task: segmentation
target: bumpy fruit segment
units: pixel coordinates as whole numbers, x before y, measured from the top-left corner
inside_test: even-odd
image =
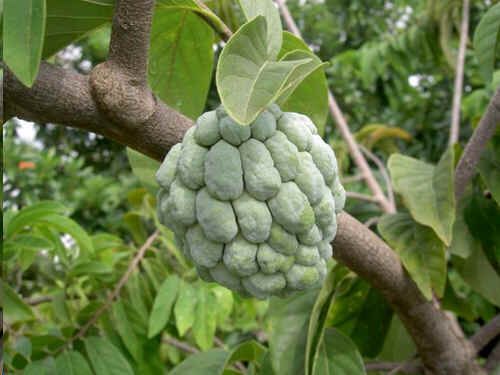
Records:
[[[241,126],[231,119],[222,107],[200,115],[195,126],[187,131],[182,142],[174,146],[166,156],[156,175],[160,188],[158,195],[158,218],[173,231],[179,246],[187,258],[194,263],[201,278],[208,282],[214,281],[245,296],[252,296],[263,299],[273,295],[285,296],[297,291],[319,287],[327,274],[326,262],[332,255],[331,243],[337,231],[336,216],[345,205],[345,192],[338,178],[337,163],[333,150],[317,134],[316,128],[308,117],[297,113],[282,112],[276,104],[263,111],[250,126]]]

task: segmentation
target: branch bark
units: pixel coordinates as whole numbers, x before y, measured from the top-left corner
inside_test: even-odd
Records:
[[[462,17],[460,31],[460,37],[459,48],[457,58],[454,88],[453,102],[452,107],[449,145],[452,145],[458,142],[460,127],[460,109],[463,87],[464,70],[466,46],[468,37],[469,15],[469,0],[463,0],[462,9]]]
[[[485,113],[474,131],[465,148],[459,161],[455,171],[455,194],[457,202],[463,196],[470,181],[476,172],[476,168],[479,162],[482,152],[500,124],[500,86],[490,101]]]
[[[334,97],[333,93],[329,89],[328,94],[328,103],[330,112],[342,136],[348,147],[350,153],[355,163],[358,167],[373,195],[384,212],[388,213],[392,213],[396,212],[395,206],[385,196],[381,187],[374,176],[366,160],[360,150],[351,132],[344,116]],[[290,31],[298,37],[302,38],[301,34],[284,0],[276,0],[286,25]]]
[[[480,328],[478,332],[472,336],[470,340],[475,347],[477,351],[479,351],[495,338],[500,335],[500,314],[491,319],[487,324]]]
[[[426,372],[430,374],[483,374],[482,369],[474,362],[475,350],[462,334],[458,332],[438,306],[431,301],[426,300],[416,285],[405,271],[396,253],[378,237],[355,219],[346,213],[341,213],[338,217],[338,232],[332,244],[334,250],[333,257],[368,281],[381,292],[398,315],[415,342]]]

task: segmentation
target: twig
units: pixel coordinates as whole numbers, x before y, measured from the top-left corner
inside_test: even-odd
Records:
[[[175,347],[187,353],[194,354],[199,352],[200,351],[196,348],[184,342],[183,342],[171,337],[164,337],[162,341],[167,344]]]
[[[463,0],[462,9],[462,17],[460,31],[460,39],[456,65],[456,73],[455,78],[453,100],[451,118],[451,125],[450,130],[449,145],[452,145],[458,142],[460,126],[460,109],[463,87],[464,69],[466,45],[468,37],[469,13],[469,0]]]
[[[349,149],[351,155],[355,163],[360,170],[368,186],[384,212],[389,213],[394,212],[394,209],[383,193],[382,189],[375,178],[366,160],[360,150],[348,126],[347,122],[334,97],[330,89],[328,92],[328,101],[330,112],[337,125],[340,132]],[[276,0],[284,20],[289,30],[294,34],[300,38],[302,38],[299,30],[293,18],[290,13],[284,0]]]
[[[455,196],[457,201],[462,197],[470,180],[474,175],[482,153],[488,142],[493,136],[497,128],[500,124],[500,86],[490,101],[485,113],[474,131],[472,136],[466,145],[455,171]]]
[[[396,212],[394,194],[390,177],[388,172],[383,162],[372,152],[362,145],[359,145],[362,151],[371,161],[375,163],[379,170],[385,182],[387,191],[388,199],[393,208],[393,212]]]
[[[359,174],[351,176],[348,176],[341,178],[341,183],[344,184],[355,182],[362,180],[363,180],[363,176]]]
[[[346,197],[354,199],[356,199],[373,203],[379,203],[379,200],[376,198],[372,196],[356,192],[353,192],[350,191],[346,192]]]
[[[46,302],[50,302],[54,299],[53,298],[52,296],[41,296],[37,297],[34,297],[26,299],[25,301],[28,305],[35,306]]]
[[[470,339],[470,340],[478,352],[484,347],[491,341],[500,334],[500,314],[498,314],[486,324],[477,331]]]
[[[378,223],[380,221],[380,217],[378,216],[374,216],[376,217],[373,217],[364,222],[363,225],[369,228],[373,225]]]
[[[420,361],[416,360],[412,360],[407,362],[377,362],[379,361],[365,363],[365,367],[366,371],[390,371],[390,372],[394,371],[401,372],[409,374],[416,374],[422,372],[422,367]]]
[[[107,298],[106,302],[98,308],[89,320],[82,326],[78,332],[65,343],[59,350],[59,351],[68,346],[74,341],[83,337],[87,332],[97,321],[104,312],[112,305],[114,301],[119,295],[122,289],[135,269],[143,258],[146,252],[159,235],[159,231],[155,230],[148,238],[131,261],[126,271],[120,279],[111,293]]]

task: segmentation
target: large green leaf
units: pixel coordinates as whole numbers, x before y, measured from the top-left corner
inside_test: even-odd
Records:
[[[313,57],[296,60],[286,60],[275,61],[268,54],[266,42],[268,33],[265,19],[262,15],[257,17],[242,26],[231,38],[223,49],[217,66],[216,81],[220,98],[227,112],[234,120],[243,125],[251,123],[264,108],[278,98],[282,92],[287,90],[287,82],[292,76],[295,70],[300,66],[311,62]]]
[[[250,340],[242,343],[235,347],[228,356],[226,361],[225,368],[237,361],[254,362],[260,363],[267,350],[266,348],[254,340]]]
[[[251,20],[257,16],[261,15],[265,18],[267,26],[267,38],[266,42],[267,46],[267,53],[270,59],[275,59],[282,45],[282,25],[278,9],[272,0],[262,0],[258,1],[252,0],[239,0],[247,21]]]
[[[155,174],[160,166],[159,162],[144,155],[132,149],[127,148],[127,154],[129,162],[133,172],[138,178],[142,185],[146,188],[152,193],[155,194],[158,189],[158,185],[155,178]]]
[[[96,375],[135,375],[130,365],[121,352],[105,338],[97,337],[89,337],[84,340],[85,348],[93,369]]]
[[[44,224],[56,229],[61,232],[71,235],[78,245],[81,251],[90,253],[93,252],[93,246],[92,241],[90,237],[84,229],[77,223],[73,220],[67,217],[61,215],[55,214],[45,216],[38,221],[39,223]]]
[[[4,313],[4,319],[10,324],[19,321],[23,321],[33,319],[35,318],[34,314],[30,307],[25,303],[9,285],[4,282],[5,281],[0,280],[0,284],[2,297],[2,306]]]
[[[310,375],[313,365],[313,360],[316,355],[319,345],[322,339],[326,321],[330,307],[334,298],[335,286],[335,274],[332,269],[328,274],[318,295],[310,315],[309,326],[308,325],[305,358],[305,373]]]
[[[268,312],[268,318],[270,329],[269,343],[272,366],[275,373],[279,375],[284,374],[300,374],[304,373],[307,332],[309,324],[309,318],[316,299],[317,293],[313,291],[305,293],[300,293],[286,299],[272,298],[270,304]]]
[[[325,70],[317,68],[301,82],[289,97],[281,103],[282,110],[288,111],[302,113],[310,117],[313,122],[316,126],[320,135],[324,135],[325,126],[328,113],[328,86],[324,71]],[[304,41],[292,34],[285,31],[283,34],[283,43],[278,58],[280,58],[289,52],[296,50],[311,51]]]
[[[45,39],[43,51],[43,57],[50,57],[64,47],[88,34],[92,31],[110,22],[112,17],[114,1],[110,0],[47,0],[47,23]]]
[[[46,4],[45,0],[6,0],[3,6],[3,59],[10,69],[24,85],[31,87],[37,76],[42,55],[42,51],[45,31],[46,11]]]
[[[439,297],[443,295],[446,279],[446,269],[445,246],[430,228],[421,225],[415,222],[409,214],[405,213],[397,213],[399,214],[384,215],[378,224],[378,228],[384,239],[398,252],[405,267],[419,288],[426,298],[431,299],[434,290]]]
[[[479,63],[479,67],[486,81],[489,82],[495,67],[495,62],[496,50],[499,44],[500,38],[500,4],[496,4],[491,7],[481,19],[474,33],[473,43],[476,57]]]
[[[390,361],[404,361],[410,359],[415,354],[416,350],[414,342],[399,318],[395,313],[390,324],[390,327],[384,340],[384,343],[381,351],[378,356],[378,359]]]
[[[221,349],[213,349],[205,352],[198,353],[190,356],[177,366],[170,372],[170,375],[219,375],[223,372],[228,354],[227,352]]]
[[[357,375],[366,374],[362,357],[351,339],[337,330],[329,327],[325,332],[315,360],[312,375]]]
[[[51,201],[43,201],[24,208],[9,220],[4,233],[5,237],[9,238],[26,227],[30,226],[46,216],[54,214],[62,214],[66,212],[66,208],[60,203]]]
[[[181,112],[185,115],[193,119],[199,116],[203,111],[210,84],[214,57],[213,52],[214,34],[212,30],[201,18],[191,11],[186,9],[177,9],[159,6],[154,15],[151,34],[151,45],[149,57],[149,83],[154,93],[170,106]]]
[[[173,306],[178,294],[179,289],[180,279],[175,275],[167,277],[157,293],[149,319],[148,337],[150,338],[161,332],[169,320]]]
[[[454,155],[453,148],[450,148],[441,158],[438,164],[434,166],[410,157],[399,154],[394,154],[389,158],[388,165],[395,190],[402,195],[407,206],[412,216],[417,222],[431,227],[442,241],[447,245],[451,243],[453,225],[455,217],[454,176]]]
[[[392,310],[380,293],[369,285],[366,281],[356,277],[355,279],[347,278],[338,288],[331,308],[328,315],[327,326],[332,326],[351,338],[355,343],[363,355],[367,357],[375,357],[380,351],[383,345],[385,337],[388,331],[392,314]]]
[[[79,352],[75,351],[65,351],[58,356],[55,361],[57,375],[92,375],[92,372],[86,360]]]
[[[193,324],[192,331],[196,344],[203,350],[207,350],[212,347],[216,329],[216,315],[217,305],[215,297],[209,290],[202,286],[198,286],[197,291],[197,303],[195,313],[195,320]]]
[[[177,300],[174,308],[174,312],[177,329],[180,337],[184,336],[188,329],[192,327],[195,320],[195,314],[197,302],[197,296],[196,289],[192,285],[188,283],[182,282]]]

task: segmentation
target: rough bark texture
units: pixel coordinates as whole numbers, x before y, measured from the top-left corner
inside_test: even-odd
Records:
[[[466,340],[461,332],[457,332],[453,324],[445,314],[434,302],[426,300],[414,282],[408,276],[395,252],[390,249],[382,240],[355,219],[346,213],[341,213],[338,218],[338,232],[332,244],[334,249],[334,257],[368,281],[382,293],[396,312],[414,340],[416,344],[426,372],[430,374],[481,374],[483,370],[474,362],[475,351],[471,344]]]
[[[455,172],[455,193],[457,201],[463,196],[470,181],[476,172],[476,168],[479,162],[482,152],[485,148],[488,142],[493,136],[497,128],[500,124],[500,86],[490,102],[485,113],[473,133],[464,150]]]
[[[24,87],[9,71],[4,72],[4,106],[6,119],[15,116],[40,123],[57,123],[94,132],[135,149],[160,161],[171,147],[180,141],[186,130],[192,125],[192,121],[169,107],[153,96],[146,84],[147,56],[152,9],[154,4],[153,0],[119,0],[113,23],[110,60],[96,67],[88,77],[46,64],[42,65],[39,76],[32,88]],[[430,374],[477,375],[483,372],[474,362],[475,353],[470,343],[465,340],[462,334],[437,305],[426,300],[406,272],[394,251],[367,228],[344,212],[338,218],[339,229],[334,244],[334,256],[382,292],[403,322],[415,341],[425,369]],[[497,104],[488,110],[497,121],[500,107],[500,89],[495,99]],[[478,129],[491,128],[492,119],[484,119]],[[490,139],[486,136],[478,136],[482,139]]]

